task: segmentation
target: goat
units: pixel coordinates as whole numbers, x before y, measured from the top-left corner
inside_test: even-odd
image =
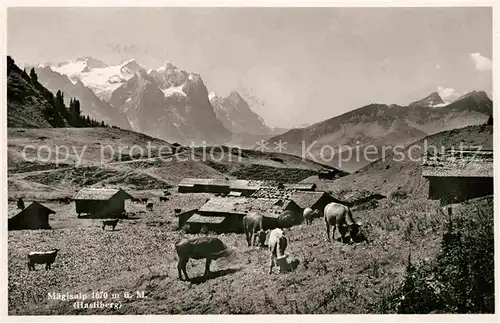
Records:
[[[51,264],[54,262],[58,252],[60,249],[54,248],[52,251],[48,252],[30,252],[28,255],[28,269],[31,270],[35,270],[35,264],[46,264],[45,269],[48,270],[51,268]]]
[[[115,228],[118,223],[120,219],[116,219],[112,220],[103,220],[103,224],[102,229],[104,230],[106,226],[112,226],[112,229],[115,230]]]

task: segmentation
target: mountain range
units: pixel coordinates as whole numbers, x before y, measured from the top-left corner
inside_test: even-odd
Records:
[[[84,112],[95,118],[126,129],[130,129],[173,142],[188,144],[199,143],[216,144],[240,141],[241,134],[270,136],[275,134],[256,113],[251,110],[247,102],[236,92],[231,92],[228,97],[221,97],[209,92],[200,75],[183,70],[168,62],[156,69],[147,69],[132,59],[110,67],[101,61],[88,56],[56,64],[40,64],[36,66],[36,71],[39,76],[40,82],[52,91],[63,89],[68,97],[76,97],[81,101]]]
[[[372,144],[378,151],[383,147],[400,145],[404,146],[438,132],[484,123],[492,113],[493,103],[484,92],[472,91],[452,102],[445,102],[436,91],[419,100],[403,105],[374,103],[310,125],[305,124],[295,129],[273,129],[266,125],[263,119],[251,109],[247,101],[235,90],[226,97],[218,96],[207,88],[199,74],[183,70],[169,62],[156,69],[148,69],[132,59],[117,65],[110,65],[91,57],[82,57],[77,59],[55,64],[38,64],[35,69],[40,83],[53,92],[61,89],[65,94],[65,100],[75,96],[82,104],[82,113],[98,120],[165,140],[185,144],[225,144],[247,148],[258,148],[255,143],[265,139],[271,150],[280,141],[286,144],[284,152],[305,157],[321,157],[318,161],[343,170],[352,172],[368,164],[374,157],[380,157],[380,153],[369,158],[361,154],[360,158],[347,158],[353,154],[352,148],[362,150]]]
[[[270,145],[280,141],[286,144],[286,153],[313,158],[322,163],[351,172],[360,168],[381,157],[384,149],[393,149],[398,146],[405,146],[429,135],[448,130],[486,123],[489,117],[493,112],[493,103],[484,92],[471,91],[451,103],[445,103],[438,93],[432,93],[423,99],[413,102],[406,106],[379,104],[371,104],[348,112],[304,128],[293,129],[283,134],[271,138],[266,142]]]

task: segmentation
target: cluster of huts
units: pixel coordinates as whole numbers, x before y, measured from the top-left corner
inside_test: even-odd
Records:
[[[204,227],[212,231],[241,231],[242,217],[249,212],[260,212],[269,217],[277,217],[284,211],[288,210],[301,215],[304,208],[323,209],[329,202],[341,202],[326,192],[318,191],[315,183],[301,183],[291,184],[266,181],[231,179],[209,179],[185,178],[178,184],[179,193],[211,193],[215,195],[199,208],[178,211],[179,228],[187,224],[195,231]],[[444,204],[461,202],[469,199],[493,194],[493,151],[447,150],[443,152],[427,152],[424,157],[422,175],[429,183],[429,199],[439,199]],[[134,197],[120,188],[83,188],[74,197],[77,216],[104,217],[121,217],[125,212],[125,201]],[[31,229],[50,229],[49,216],[56,212],[36,201],[27,207],[9,215],[8,230]],[[322,175],[323,177],[340,176],[329,171]]]
[[[74,196],[75,206],[78,217],[85,216],[100,218],[107,217],[121,217],[125,211],[125,201],[133,197],[123,190],[118,188],[83,188]],[[36,201],[34,201],[27,207],[9,217],[8,222],[8,230],[37,229],[50,229],[49,216],[56,212]]]
[[[245,215],[251,212],[258,212],[267,217],[277,218],[285,211],[290,211],[298,217],[297,222],[301,218],[303,210],[308,207],[322,209],[330,202],[340,202],[329,194],[321,191],[316,191],[316,185],[307,183],[286,184],[267,181],[245,180],[205,179],[186,178],[179,183],[178,189],[180,193],[214,193],[213,197],[209,199],[199,208],[185,211],[178,214],[179,228],[189,225],[189,230],[195,232],[204,229],[216,232],[240,232],[242,228],[242,220]]]

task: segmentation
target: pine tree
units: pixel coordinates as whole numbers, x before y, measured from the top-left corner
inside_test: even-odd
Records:
[[[493,126],[493,117],[494,116],[490,115],[487,122],[487,125]]]
[[[36,83],[38,82],[38,77],[33,67],[30,71],[30,77],[33,82]]]

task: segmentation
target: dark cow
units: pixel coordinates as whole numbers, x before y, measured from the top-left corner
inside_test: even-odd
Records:
[[[67,197],[65,198],[60,198],[59,201],[60,204],[70,204],[71,200],[71,199]]]
[[[135,204],[139,203],[142,201],[138,198],[132,198],[132,202]]]
[[[116,225],[117,225],[120,219],[114,219],[112,220],[103,220],[103,222],[102,229],[104,230],[106,226],[111,226],[113,231],[114,230],[115,230]]]
[[[148,202],[148,198],[141,198],[141,202],[144,204],[147,204]]]
[[[151,202],[147,203],[146,208],[147,209],[152,210],[153,208],[153,204],[154,203]]]
[[[273,218],[266,217],[261,214],[253,212],[255,213],[250,213],[244,216],[243,221],[243,226],[248,246],[250,247],[255,245],[255,241],[258,237],[261,247],[263,247],[265,242],[266,236],[266,231],[277,227],[277,220]]]
[[[347,236],[350,243],[354,242],[354,238],[358,235],[361,224],[360,222],[356,222],[353,217],[351,211],[349,207],[338,203],[332,202],[325,206],[324,213],[324,219],[326,224],[327,230],[327,238],[330,242],[330,227],[333,226],[332,239],[334,240],[335,233],[337,226],[341,237],[342,242],[346,241]]]
[[[162,202],[167,201],[170,199],[167,197],[160,197],[159,200]]]
[[[22,197],[18,197],[20,198],[17,201],[17,208],[20,209],[24,209],[25,207],[24,201],[23,201]]]
[[[289,210],[285,210],[278,216],[277,221],[277,227],[280,228],[290,228],[294,226],[295,225],[302,223],[303,219],[302,214],[295,213]]]
[[[166,196],[170,196],[171,194],[171,192],[167,191],[163,191],[165,197]]]
[[[54,262],[58,252],[60,249],[54,248],[52,251],[48,252],[30,252],[28,255],[28,269],[31,270],[35,270],[35,264],[46,264],[45,269],[48,270],[51,268],[51,264]]]
[[[175,245],[175,249],[179,259],[177,268],[178,270],[179,279],[183,281],[182,272],[187,280],[189,280],[186,270],[186,266],[190,258],[191,259],[206,259],[204,278],[210,274],[210,265],[211,261],[220,258],[229,256],[231,253],[229,250],[221,240],[215,237],[198,237],[196,238],[179,240]]]

